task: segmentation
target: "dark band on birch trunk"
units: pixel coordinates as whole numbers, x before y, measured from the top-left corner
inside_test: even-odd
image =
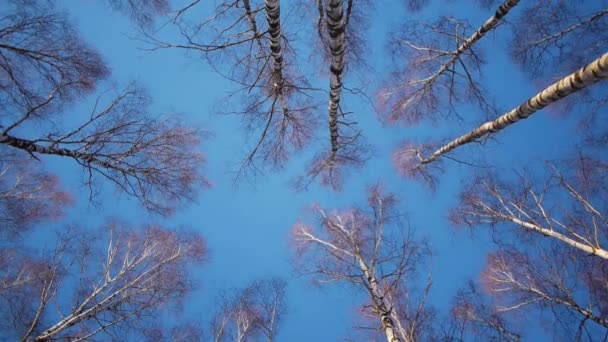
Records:
[[[338,112],[342,87],[342,75],[344,67],[345,39],[345,24],[344,24],[342,0],[328,0],[326,10],[326,21],[329,37],[329,43],[331,55],[330,75],[330,96],[328,109],[329,121],[329,126],[332,154],[335,155],[339,149]]]

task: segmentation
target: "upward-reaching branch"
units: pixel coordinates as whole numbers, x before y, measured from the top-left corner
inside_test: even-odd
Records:
[[[549,312],[554,315],[554,323],[567,323],[567,316],[578,318],[575,322],[580,328],[593,322],[605,332],[608,327],[608,318],[606,314],[605,285],[589,281],[591,277],[606,277],[605,268],[596,263],[590,263],[584,258],[576,258],[559,248],[543,249],[537,241],[535,246],[539,253],[538,258],[515,248],[505,248],[489,255],[486,267],[482,273],[482,280],[487,290],[496,297],[501,305],[496,310],[505,313],[514,313],[526,307],[534,306],[551,308]],[[571,334],[576,330],[571,328],[566,331]]]
[[[147,226],[137,230],[125,229],[114,223],[100,237],[78,229],[69,229],[62,233],[53,252],[42,259],[39,267],[28,259],[19,260],[12,257],[12,261],[22,261],[23,266],[11,266],[7,271],[2,267],[0,280],[10,280],[11,288],[0,288],[8,295],[30,303],[19,310],[13,310],[6,304],[13,305],[11,297],[0,296],[0,316],[13,322],[15,331],[6,330],[4,334],[17,335],[21,341],[38,341],[63,340],[84,341],[93,338],[106,339],[121,329],[139,328],[146,324],[146,314],[154,313],[161,305],[174,305],[178,308],[183,298],[195,287],[186,268],[202,263],[207,249],[200,235],[165,229],[158,226]],[[5,250],[0,250],[0,265],[3,260]],[[105,246],[97,242],[107,241]]]
[[[216,305],[219,309],[211,319],[211,330],[213,334],[213,340],[217,342],[224,341],[235,341],[264,340],[272,342],[276,336],[278,328],[286,313],[286,282],[278,278],[270,278],[252,282],[245,288],[231,291],[220,295]]]
[[[600,196],[593,196],[590,183],[575,187],[571,180],[567,180],[552,164],[550,173],[542,186],[533,185],[528,178],[520,178],[516,183],[502,184],[490,174],[480,178],[475,178],[470,190],[462,193],[460,206],[451,213],[455,222],[476,226],[482,224],[488,224],[495,226],[499,224],[517,228],[521,233],[528,232],[544,236],[578,250],[584,255],[595,256],[608,261],[607,243],[608,219],[605,215],[606,203]],[[576,173],[587,182],[604,171],[590,165],[591,170],[582,170],[583,165],[573,168],[568,164],[568,170]]]
[[[462,78],[464,84],[473,100],[477,102],[485,112],[492,107],[471,73],[473,69],[478,69],[481,62],[480,58],[473,52],[472,47],[489,32],[497,28],[503,18],[518,4],[520,0],[505,0],[492,16],[469,37],[464,36],[466,27],[462,22],[447,18],[441,18],[438,23],[430,24],[416,22],[399,37],[395,38],[395,43],[398,47],[402,46],[413,55],[408,61],[407,71],[397,73],[396,85],[385,90],[381,95],[384,101],[390,101],[394,103],[391,107],[389,113],[389,121],[394,122],[402,119],[408,123],[418,123],[421,119],[436,116],[438,102],[449,103],[450,111],[453,111],[453,102],[464,96],[459,96],[459,89],[455,79]],[[468,61],[463,59],[465,53],[470,55],[470,66]],[[414,76],[425,72],[430,73],[420,78]],[[447,76],[441,84],[438,80],[443,76]],[[450,47],[456,39],[456,49]],[[420,37],[421,42],[415,41],[415,37]],[[443,41],[443,46],[434,46]],[[440,90],[446,92],[440,94]]]
[[[590,55],[598,55],[604,52],[606,47],[604,43],[608,38],[608,32],[604,29],[608,23],[608,10],[605,2],[599,1],[591,1],[582,6],[578,2],[551,0],[530,2],[523,10],[522,14],[514,23],[513,28],[514,32],[511,47],[511,54],[521,67],[536,79],[552,77],[548,72],[555,69],[568,70],[573,70]]]

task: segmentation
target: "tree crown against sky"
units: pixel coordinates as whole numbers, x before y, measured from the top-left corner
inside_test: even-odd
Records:
[[[570,3],[555,0],[453,1],[393,1],[390,5],[350,0],[282,1],[274,0],[178,1],[109,0],[74,5],[58,1],[10,0],[1,6],[0,81],[0,149],[1,290],[3,331],[20,340],[115,338],[158,340],[294,340],[376,339],[394,341],[529,340],[566,335],[569,340],[597,340],[606,334],[606,254],[605,139],[608,129],[602,117],[608,69],[604,27],[608,18],[605,0]],[[320,220],[316,225],[297,224],[290,245],[287,230],[312,202]],[[305,284],[310,279],[346,285],[316,291]],[[106,221],[107,212],[135,221],[132,228]],[[192,228],[165,229],[148,220]],[[292,268],[311,277],[292,278]],[[210,130],[212,143],[199,146]],[[249,189],[242,180],[256,182],[257,189]],[[383,186],[366,190],[380,178]],[[50,235],[53,226],[63,233]]]

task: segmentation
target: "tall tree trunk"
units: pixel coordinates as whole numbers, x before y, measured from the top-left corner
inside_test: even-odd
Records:
[[[331,144],[332,156],[336,155],[339,148],[338,116],[342,87],[342,74],[344,69],[345,43],[345,27],[342,0],[328,0],[326,10],[326,20],[329,37],[329,43],[331,55],[330,80],[329,119],[329,127]]]
[[[439,157],[459,147],[469,143],[488,134],[497,132],[518,121],[526,118],[547,106],[569,95],[581,90],[602,80],[608,78],[608,52],[576,72],[554,83],[519,106],[506,113],[494,120],[485,123],[468,133],[450,142],[437,150],[427,158],[421,158],[420,164],[424,164],[431,163]]]
[[[371,299],[375,310],[376,310],[386,336],[388,342],[402,342],[398,335],[391,313],[391,305],[385,301],[385,297],[381,294],[376,277],[367,265],[360,254],[355,254],[355,256],[358,261],[360,269],[364,274],[368,282],[368,290],[372,298]],[[409,340],[404,342],[410,342]]]
[[[266,16],[269,28],[268,30],[270,37],[270,45],[273,61],[273,75],[271,79],[272,84],[279,98],[283,113],[287,117],[289,114],[288,108],[284,92],[283,63],[283,58],[281,44],[280,4],[280,0],[265,0]]]

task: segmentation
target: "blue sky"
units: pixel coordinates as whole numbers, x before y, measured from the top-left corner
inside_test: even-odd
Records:
[[[472,108],[463,121],[436,126],[426,123],[413,127],[383,127],[370,105],[362,99],[347,95],[343,102],[355,115],[363,132],[375,153],[363,168],[351,172],[341,193],[313,185],[306,191],[296,192],[288,185],[307,163],[306,155],[295,157],[282,172],[270,172],[251,183],[240,183],[234,186],[231,172],[238,163],[245,144],[238,119],[214,114],[214,105],[232,88],[229,83],[209,69],[202,58],[175,50],[145,51],[143,43],[130,39],[137,34],[127,17],[110,9],[103,1],[66,0],[61,3],[77,26],[85,40],[100,51],[112,71],[111,83],[101,84],[100,89],[124,85],[134,80],[143,85],[154,100],[152,112],[179,112],[189,123],[213,133],[200,147],[207,157],[206,174],[214,186],[202,192],[198,202],[181,207],[169,220],[152,217],[130,200],[106,191],[100,196],[101,208],[88,205],[84,196],[77,196],[76,208],[66,216],[66,222],[86,221],[91,227],[100,224],[108,217],[121,217],[133,222],[160,221],[171,226],[186,226],[201,232],[207,241],[210,251],[210,261],[196,273],[203,286],[188,302],[185,313],[194,313],[206,322],[215,296],[221,289],[243,286],[251,280],[277,275],[288,280],[289,313],[280,329],[278,341],[338,341],[350,334],[355,318],[354,311],[361,298],[353,290],[340,286],[331,286],[321,290],[311,285],[310,279],[295,277],[290,263],[291,253],[287,234],[298,218],[306,216],[310,204],[319,202],[323,207],[340,209],[365,200],[367,187],[379,182],[400,198],[400,209],[409,214],[410,221],[419,236],[427,238],[434,253],[432,304],[445,312],[455,291],[477,276],[485,260],[485,254],[491,247],[487,236],[478,233],[472,240],[467,231],[455,229],[446,219],[448,209],[456,204],[458,194],[472,169],[453,163],[446,163],[447,172],[434,193],[421,184],[400,178],[391,163],[390,155],[403,139],[441,139],[461,133],[485,116]],[[558,116],[545,111],[505,131],[482,149],[465,147],[459,156],[482,155],[497,168],[515,170],[536,160],[559,156],[571,146],[578,118],[571,116]],[[484,84],[502,110],[513,108],[535,92],[534,84],[510,60],[506,51],[508,44],[500,32],[492,34],[480,44],[488,63],[484,69]],[[368,37],[376,39],[367,52],[367,59],[380,61],[371,79],[373,86],[380,83],[389,62],[384,47],[387,30],[403,20],[416,18],[395,0],[378,3],[370,21]],[[482,23],[492,12],[475,9],[475,5],[435,1],[421,16],[428,17],[447,15],[468,19],[474,27]],[[78,183],[78,170],[62,161],[48,160],[49,167],[58,172],[69,191],[76,194],[83,193]],[[91,96],[71,109],[70,115],[89,109],[95,98]],[[327,77],[319,77],[314,83],[327,87]],[[551,127],[540,134],[536,134],[537,127]],[[325,95],[320,94],[320,103],[326,103]]]

